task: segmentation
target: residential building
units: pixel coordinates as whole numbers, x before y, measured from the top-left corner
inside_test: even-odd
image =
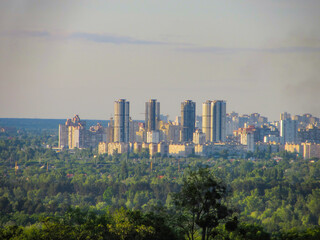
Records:
[[[303,155],[303,146],[299,144],[290,143],[286,143],[284,147],[284,150],[290,152],[295,153],[299,153],[297,154]]]
[[[320,158],[320,144],[313,143],[307,142],[301,144],[303,148],[303,158],[305,159],[316,158]]]
[[[186,143],[182,143],[184,144],[169,144],[168,151],[169,149],[168,154],[175,157],[186,157],[192,154],[194,154],[194,144]]]
[[[173,124],[175,123],[170,121],[167,123],[160,123],[160,137],[161,141],[170,142],[176,143],[180,141],[180,134],[181,126]]]
[[[203,114],[202,119],[202,130],[206,135],[206,141],[209,142],[225,142],[226,140],[226,102],[221,100],[213,101],[207,100],[209,101],[204,102],[202,106],[203,109],[202,114]]]
[[[129,114],[130,110],[129,109],[130,105],[129,102],[124,99],[118,99],[120,100],[114,102],[114,141],[117,142],[129,142]]]
[[[107,132],[105,128],[99,123],[95,126],[91,126],[89,130],[86,129],[86,122],[79,119],[81,118],[77,115],[72,119],[67,119],[66,124],[59,124],[59,143],[58,148],[61,149],[88,148],[86,147],[98,147],[99,142],[106,141],[107,137]]]
[[[296,143],[298,140],[298,136],[297,138],[298,132],[298,122],[289,118],[288,119],[280,121],[280,140],[282,144],[289,143]]]
[[[305,128],[302,128],[298,129],[298,140],[301,142],[307,142],[305,141],[311,142],[320,143],[320,126],[316,126],[312,124],[311,124]]]
[[[107,152],[108,150],[108,155],[113,155],[117,153],[120,154],[127,153],[129,150],[129,143],[121,142],[111,142],[113,143],[108,143]]]
[[[200,130],[202,129],[197,129],[193,134],[193,143],[196,144],[204,144],[206,141],[206,135]]]
[[[187,100],[181,103],[181,142],[192,142],[193,138],[193,134],[195,129],[196,111],[196,103],[190,100]]]
[[[98,146],[98,154],[107,154],[108,152],[108,143],[106,142],[100,142]]]
[[[160,141],[160,135],[159,131],[148,131],[147,134],[147,143],[159,143]]]
[[[145,127],[147,131],[151,131],[158,130],[159,128],[158,123],[160,120],[160,103],[155,99],[150,99],[149,102],[146,102],[145,107]]]

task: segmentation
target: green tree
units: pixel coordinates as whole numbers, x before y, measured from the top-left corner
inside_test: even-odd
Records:
[[[117,210],[113,215],[113,222],[112,224],[108,224],[108,228],[110,232],[116,236],[118,238],[122,240],[129,239],[150,239],[154,232],[154,228],[152,226],[148,226],[140,222],[142,218],[141,213],[138,211],[132,211],[121,208],[121,209]]]
[[[179,219],[180,225],[185,231],[188,238],[193,240],[199,228],[201,230],[201,239],[206,240],[215,235],[214,229],[221,223],[225,223],[231,220],[231,216],[233,211],[229,209],[223,204],[223,200],[226,196],[226,187],[211,174],[208,169],[201,168],[192,172],[183,180],[183,184],[180,192],[174,194],[174,201],[177,208],[181,213],[181,218]],[[235,217],[234,221],[236,221]]]
[[[113,198],[112,187],[110,186],[104,191],[103,195],[103,199],[109,206],[112,202],[112,196]]]

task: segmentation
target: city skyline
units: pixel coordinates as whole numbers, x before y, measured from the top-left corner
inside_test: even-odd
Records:
[[[320,2],[316,0],[297,0],[287,1],[263,0],[258,2],[250,0],[239,1],[233,0],[227,2],[214,0],[200,2],[188,1],[136,1],[123,1],[111,2],[75,0],[65,1],[50,1],[18,0],[0,2],[0,118],[51,118],[62,119],[70,115],[80,114],[84,119],[109,119],[113,112],[113,100],[124,98],[131,102],[132,119],[145,119],[140,114],[145,108],[143,103],[151,99],[157,99],[161,104],[162,113],[168,114],[172,120],[180,113],[180,103],[187,99],[191,99],[199,105],[208,99],[224,99],[228,103],[227,112],[233,111],[245,114],[258,112],[272,120],[278,120],[280,112],[288,112],[293,115],[309,113],[315,116],[319,115],[320,85],[319,75],[320,55]],[[202,115],[198,107],[196,115]]]

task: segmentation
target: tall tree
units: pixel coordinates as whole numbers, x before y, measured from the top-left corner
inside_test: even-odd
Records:
[[[225,223],[231,220],[232,210],[228,209],[222,202],[226,195],[226,187],[211,174],[208,169],[201,168],[191,172],[188,176],[184,178],[182,187],[179,193],[174,194],[174,202],[181,215],[179,222],[179,226],[184,229],[189,239],[193,240],[198,230],[201,230],[201,236],[202,240],[206,240],[215,235],[214,229],[221,223]],[[236,221],[235,217],[234,221]]]

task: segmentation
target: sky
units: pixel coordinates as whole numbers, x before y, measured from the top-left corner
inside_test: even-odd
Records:
[[[113,114],[113,102],[123,97],[130,102],[130,114],[133,119],[144,119],[145,102],[152,98],[160,102],[161,114],[168,115],[171,120],[180,114],[181,102],[187,99],[195,101],[198,115],[202,113],[202,102],[209,100],[227,100],[227,112],[233,111],[243,114],[258,112],[272,120],[279,120],[280,113],[285,111],[294,114],[310,113],[320,118],[320,0],[204,0],[200,1],[180,0],[123,0],[119,1],[99,0],[0,0],[0,118],[70,118],[77,114],[83,119],[109,119]]]

